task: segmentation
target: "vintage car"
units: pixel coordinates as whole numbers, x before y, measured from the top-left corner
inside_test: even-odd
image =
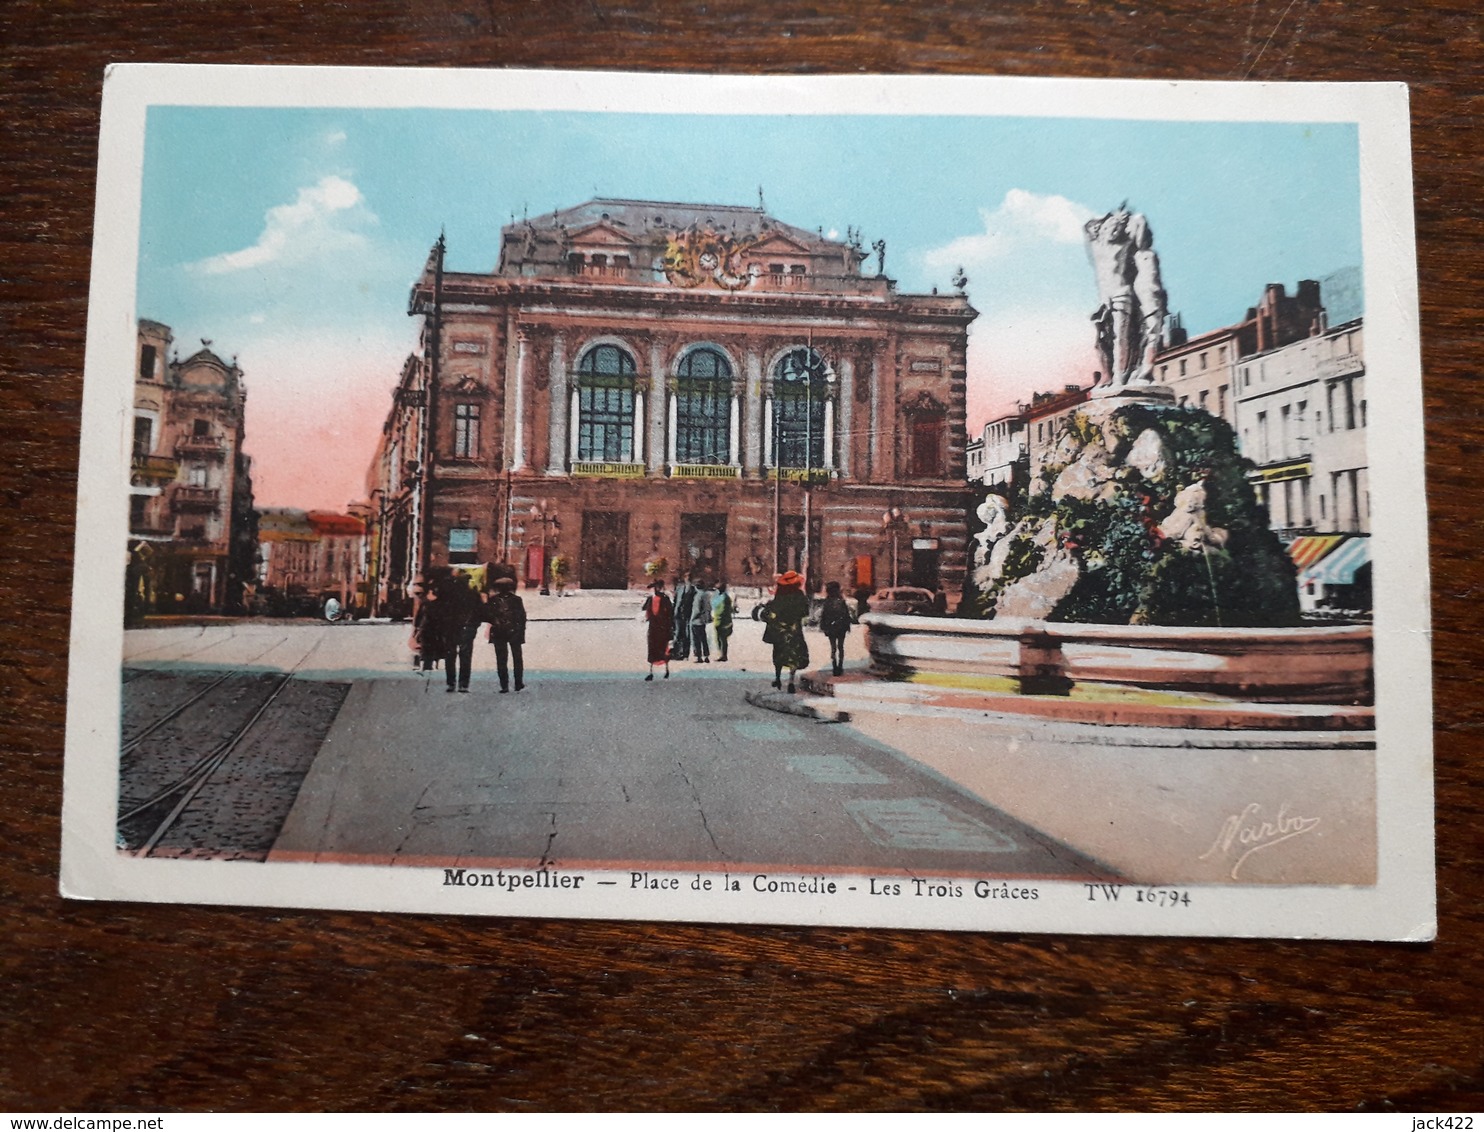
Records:
[[[932,615],[936,613],[934,594],[925,588],[907,586],[898,586],[879,590],[869,600],[869,611],[875,613],[909,614],[916,615]]]

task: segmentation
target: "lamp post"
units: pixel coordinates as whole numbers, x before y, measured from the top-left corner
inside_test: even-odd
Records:
[[[386,493],[382,487],[372,488],[369,494],[374,508],[375,522],[365,557],[368,579],[368,616],[379,616],[382,608],[380,589],[383,577],[381,558],[385,543]]]
[[[548,529],[560,530],[558,515],[548,507],[548,502],[543,499],[532,505],[528,513],[533,522],[541,523],[542,554],[541,581],[539,592],[542,596],[550,594],[548,555]]]
[[[900,507],[893,507],[882,514],[882,534],[889,534],[892,541],[892,585],[894,589],[898,584],[899,556],[899,538],[910,530],[908,515]]]

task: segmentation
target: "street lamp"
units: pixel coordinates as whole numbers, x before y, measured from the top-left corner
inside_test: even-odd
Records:
[[[910,528],[908,516],[900,507],[893,507],[882,514],[882,534],[889,534],[892,541],[892,587],[898,586],[899,540],[902,535],[909,532]]]
[[[549,509],[547,501],[543,499],[532,505],[528,513],[533,522],[541,523],[542,549],[541,584],[539,592],[542,596],[550,594],[547,554],[548,550],[548,530],[561,530],[557,513]]]

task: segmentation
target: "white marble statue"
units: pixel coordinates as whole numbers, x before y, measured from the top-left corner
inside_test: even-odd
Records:
[[[995,544],[1007,534],[1011,528],[1006,501],[999,495],[991,492],[976,510],[977,517],[984,526],[974,537],[976,545],[974,553],[973,564],[977,570],[988,566]]]
[[[1085,245],[1095,273],[1101,305],[1092,317],[1097,329],[1098,346],[1104,372],[1103,394],[1154,384],[1153,359],[1161,343],[1167,296],[1161,284],[1158,257],[1153,248],[1152,232],[1144,215],[1130,212],[1126,203],[1103,217],[1088,221],[1084,227]]]

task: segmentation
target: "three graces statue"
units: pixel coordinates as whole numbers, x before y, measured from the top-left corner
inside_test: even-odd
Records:
[[[1100,396],[1144,392],[1155,383],[1153,360],[1161,345],[1167,298],[1161,283],[1158,257],[1153,248],[1152,232],[1143,213],[1130,213],[1126,202],[1107,215],[1088,221],[1084,227],[1085,245],[1096,276],[1101,305],[1093,315],[1104,380],[1094,394]]]

